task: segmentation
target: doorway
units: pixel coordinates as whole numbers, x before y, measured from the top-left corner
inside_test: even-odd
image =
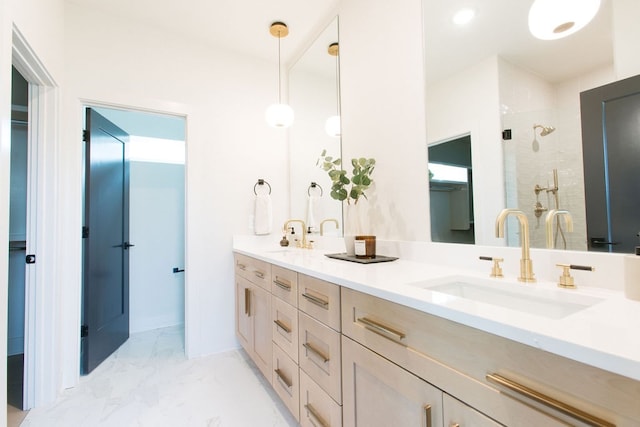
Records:
[[[130,270],[128,274],[129,287],[127,292],[129,320],[127,334],[178,325],[182,327],[184,343],[184,236],[185,158],[185,118],[135,110],[116,109],[110,107],[94,106],[95,111],[129,135],[124,146],[128,165],[129,185],[128,212],[129,232],[127,256]],[[83,304],[83,313],[87,306],[86,298]]]
[[[10,191],[8,293],[7,344],[7,393],[8,413],[25,410],[24,397],[25,301],[27,238],[29,161],[28,118],[28,100],[29,86],[27,80],[12,66],[12,91]]]

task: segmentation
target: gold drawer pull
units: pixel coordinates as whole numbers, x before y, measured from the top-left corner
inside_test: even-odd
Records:
[[[279,328],[283,330],[287,333],[289,334],[293,331],[290,328],[279,320],[274,320],[274,322]]]
[[[330,361],[330,359],[319,350],[315,348],[315,347],[308,343],[303,343],[303,347],[323,360],[324,364]]]
[[[287,389],[291,390],[292,386],[293,385],[291,381],[287,379],[279,369],[275,369],[274,371],[276,374],[278,379]]]
[[[428,404],[423,407],[423,408],[425,412],[426,423],[426,427],[432,427],[432,409],[431,405]]]
[[[276,279],[272,282],[281,288],[287,291],[291,291],[291,285],[287,284]]]
[[[329,302],[320,298],[319,298],[307,293],[304,293],[301,295],[312,303],[321,307],[328,310]]]
[[[502,386],[523,396],[563,413],[592,426],[597,427],[615,427],[615,424],[602,419],[544,394],[497,374],[487,374],[486,379],[491,382],[495,383]]]
[[[248,287],[244,289],[245,297],[245,315],[250,316],[251,316],[250,311],[250,299],[251,291]]]
[[[450,423],[449,427],[460,427],[460,424],[456,423],[457,422],[453,422],[451,423]]]
[[[254,271],[255,276],[256,276],[261,279],[263,279],[265,276],[266,275],[262,272],[257,270]]]
[[[312,406],[311,404],[305,404],[304,407],[308,412],[309,417],[312,424],[318,427],[330,427],[330,425],[325,422],[319,415]]]
[[[368,317],[363,317],[356,320],[356,321],[363,324],[369,328],[373,329],[375,331],[395,336],[400,340],[404,339],[406,336],[406,334],[395,329],[391,327],[385,325],[373,320],[366,318]]]
[[[246,265],[241,263],[238,263],[237,265],[239,269],[244,270],[246,270]]]

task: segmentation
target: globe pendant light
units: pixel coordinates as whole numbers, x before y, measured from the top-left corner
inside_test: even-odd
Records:
[[[336,107],[337,114],[328,118],[325,123],[325,132],[332,137],[341,137],[341,123],[340,100],[340,94],[339,57],[339,43],[332,43],[328,48],[328,53],[336,58]]]
[[[530,9],[528,17],[529,28],[532,35],[539,39],[546,40],[551,40],[566,37],[578,31],[584,27],[592,20],[599,10],[601,0],[535,0]]]
[[[289,32],[288,27],[283,22],[273,22],[270,27],[270,34],[277,38],[278,38],[278,103],[268,107],[265,114],[265,119],[270,126],[278,128],[286,128],[292,125],[294,118],[294,113],[292,108],[288,105],[282,103],[281,90],[281,69],[280,46],[280,39],[287,36]]]

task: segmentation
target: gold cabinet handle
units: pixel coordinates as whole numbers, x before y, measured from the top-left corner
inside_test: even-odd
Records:
[[[276,279],[272,282],[281,288],[287,291],[291,291],[291,286],[288,284],[278,280],[279,279]]]
[[[251,316],[250,311],[250,301],[251,291],[247,286],[244,290],[245,296],[245,315],[250,316]]]
[[[455,422],[453,422],[449,424],[449,427],[460,427],[460,424]]]
[[[563,413],[589,425],[596,427],[615,427],[615,424],[607,421],[546,395],[498,374],[487,374],[485,378],[489,381],[504,387],[527,398],[531,399],[546,406]]]
[[[262,272],[257,270],[254,271],[255,276],[256,276],[261,279],[263,279],[265,276],[266,275]]]
[[[426,427],[432,427],[432,409],[431,405],[428,404],[423,407],[425,414],[426,423]]]
[[[302,296],[306,299],[312,303],[321,307],[328,310],[329,302],[313,295],[307,293],[303,293]]]
[[[237,265],[239,269],[244,270],[246,270],[246,265],[241,263],[238,263]]]
[[[292,331],[289,327],[280,321],[280,320],[277,319],[273,321],[277,326],[278,327],[283,330],[287,333],[290,334]]]
[[[303,343],[303,347],[313,354],[322,359],[324,363],[330,362],[330,358],[325,355],[319,350],[309,343]]]
[[[375,332],[380,332],[397,337],[400,341],[406,337],[406,334],[386,325],[376,321],[370,319],[366,317],[361,318],[357,318],[356,322],[364,324],[368,329],[372,329]]]
[[[311,404],[305,404],[304,407],[308,412],[309,417],[312,424],[318,427],[330,427],[330,425],[325,422],[315,410]]]
[[[291,381],[287,379],[284,375],[279,369],[275,369],[274,371],[279,381],[280,382],[289,390],[291,390],[292,386],[293,385]]]

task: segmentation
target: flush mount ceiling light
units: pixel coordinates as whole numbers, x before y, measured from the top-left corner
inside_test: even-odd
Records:
[[[469,23],[474,19],[475,15],[475,10],[469,8],[465,8],[460,10],[455,13],[452,19],[455,24],[459,26],[465,25]]]
[[[328,48],[328,54],[336,58],[336,115],[330,117],[326,120],[325,127],[325,132],[332,137],[341,137],[341,117],[339,95],[340,97],[340,90],[339,83],[340,85],[339,68],[339,43],[331,43]]]
[[[528,22],[530,31],[536,38],[544,40],[552,40],[562,38],[570,35],[580,30],[590,22],[599,10],[600,4],[600,0],[535,0],[530,9],[528,18]]]
[[[283,22],[273,22],[270,27],[270,34],[278,39],[278,103],[268,107],[265,114],[265,119],[270,126],[278,128],[286,128],[292,125],[294,118],[294,113],[292,108],[288,105],[282,103],[281,82],[281,57],[280,40],[288,35],[289,33],[288,27]]]

